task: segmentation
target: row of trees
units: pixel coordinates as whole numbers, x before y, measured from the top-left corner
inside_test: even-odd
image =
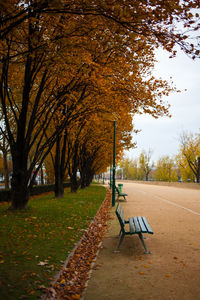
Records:
[[[161,46],[175,56],[174,47],[178,44],[182,50],[194,58],[199,56],[198,46],[190,42],[184,29],[188,28],[194,32],[199,28],[199,17],[197,13],[192,13],[192,9],[199,8],[199,1],[130,1],[126,0],[106,1],[89,1],[10,0],[1,2],[0,19],[0,124],[1,141],[5,139],[5,147],[9,147],[13,169],[11,187],[12,209],[24,209],[29,199],[30,190],[41,167],[45,164],[47,171],[50,165],[54,166],[55,196],[63,196],[63,182],[67,171],[70,177],[73,192],[78,186],[76,175],[78,168],[81,175],[81,187],[88,185],[94,173],[102,172],[110,163],[112,147],[112,121],[114,117],[117,122],[117,153],[119,157],[124,147],[131,147],[130,133],[132,129],[132,119],[135,113],[148,113],[156,117],[168,114],[168,106],[162,102],[161,97],[173,90],[167,82],[153,78],[150,74],[154,64],[154,48]],[[175,28],[178,23],[183,25],[184,31]]]
[[[183,133],[180,138],[180,143],[179,152],[177,156],[173,158],[166,156],[161,157],[156,163],[151,162],[151,157],[152,151],[142,151],[138,159],[130,160],[132,159],[126,159],[122,160],[120,166],[121,170],[120,171],[127,179],[140,180],[149,180],[149,179],[165,181],[176,181],[180,180],[185,181],[190,181],[199,183],[200,177],[200,134]]]

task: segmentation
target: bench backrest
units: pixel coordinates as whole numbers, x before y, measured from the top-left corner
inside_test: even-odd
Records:
[[[115,212],[118,218],[121,228],[122,231],[125,231],[124,227],[125,225],[124,212],[123,207],[120,207],[122,206],[118,203],[117,207]]]

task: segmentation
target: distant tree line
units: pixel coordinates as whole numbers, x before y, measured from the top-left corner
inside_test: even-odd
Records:
[[[200,177],[200,134],[198,133],[195,134],[183,132],[180,137],[180,141],[179,152],[175,157],[171,157],[167,155],[162,157],[155,163],[151,161],[152,150],[145,151],[145,150],[142,151],[138,158],[132,159],[126,158],[121,161],[119,174],[123,174],[124,178],[128,179],[137,180],[152,180],[173,182],[178,181],[196,182],[199,183]]]

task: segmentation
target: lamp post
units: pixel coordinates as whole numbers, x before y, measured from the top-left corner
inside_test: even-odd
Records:
[[[116,136],[116,122],[114,119],[114,125],[113,140],[113,175],[112,190],[112,205],[114,208],[115,204],[115,167],[116,169],[115,162],[116,146],[116,140],[115,142]]]
[[[116,120],[111,120],[107,118],[105,119],[108,121],[114,122],[113,123],[113,164],[112,177],[112,181],[111,178],[111,167],[110,170],[110,188],[111,186],[111,180],[112,182],[112,206],[115,206],[115,175],[116,167],[115,163],[116,151]],[[116,118],[117,118],[116,114],[114,113],[111,114]]]
[[[112,160],[110,163],[110,190],[112,186],[112,181],[111,183],[112,179],[112,176],[111,171],[112,173],[111,168]]]

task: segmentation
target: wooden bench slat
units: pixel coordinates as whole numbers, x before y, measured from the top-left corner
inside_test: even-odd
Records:
[[[129,219],[130,233],[133,234],[136,232],[135,224],[134,223],[133,218],[129,218]]]
[[[137,218],[137,217],[135,217],[133,218],[136,230],[136,233],[142,232],[141,231]]]
[[[148,232],[148,231],[143,221],[143,218],[139,216],[140,217],[137,217],[138,222],[142,232],[144,233]]]
[[[146,227],[149,234],[153,234],[153,232],[146,218],[144,217],[142,217],[144,222],[145,226]]]

